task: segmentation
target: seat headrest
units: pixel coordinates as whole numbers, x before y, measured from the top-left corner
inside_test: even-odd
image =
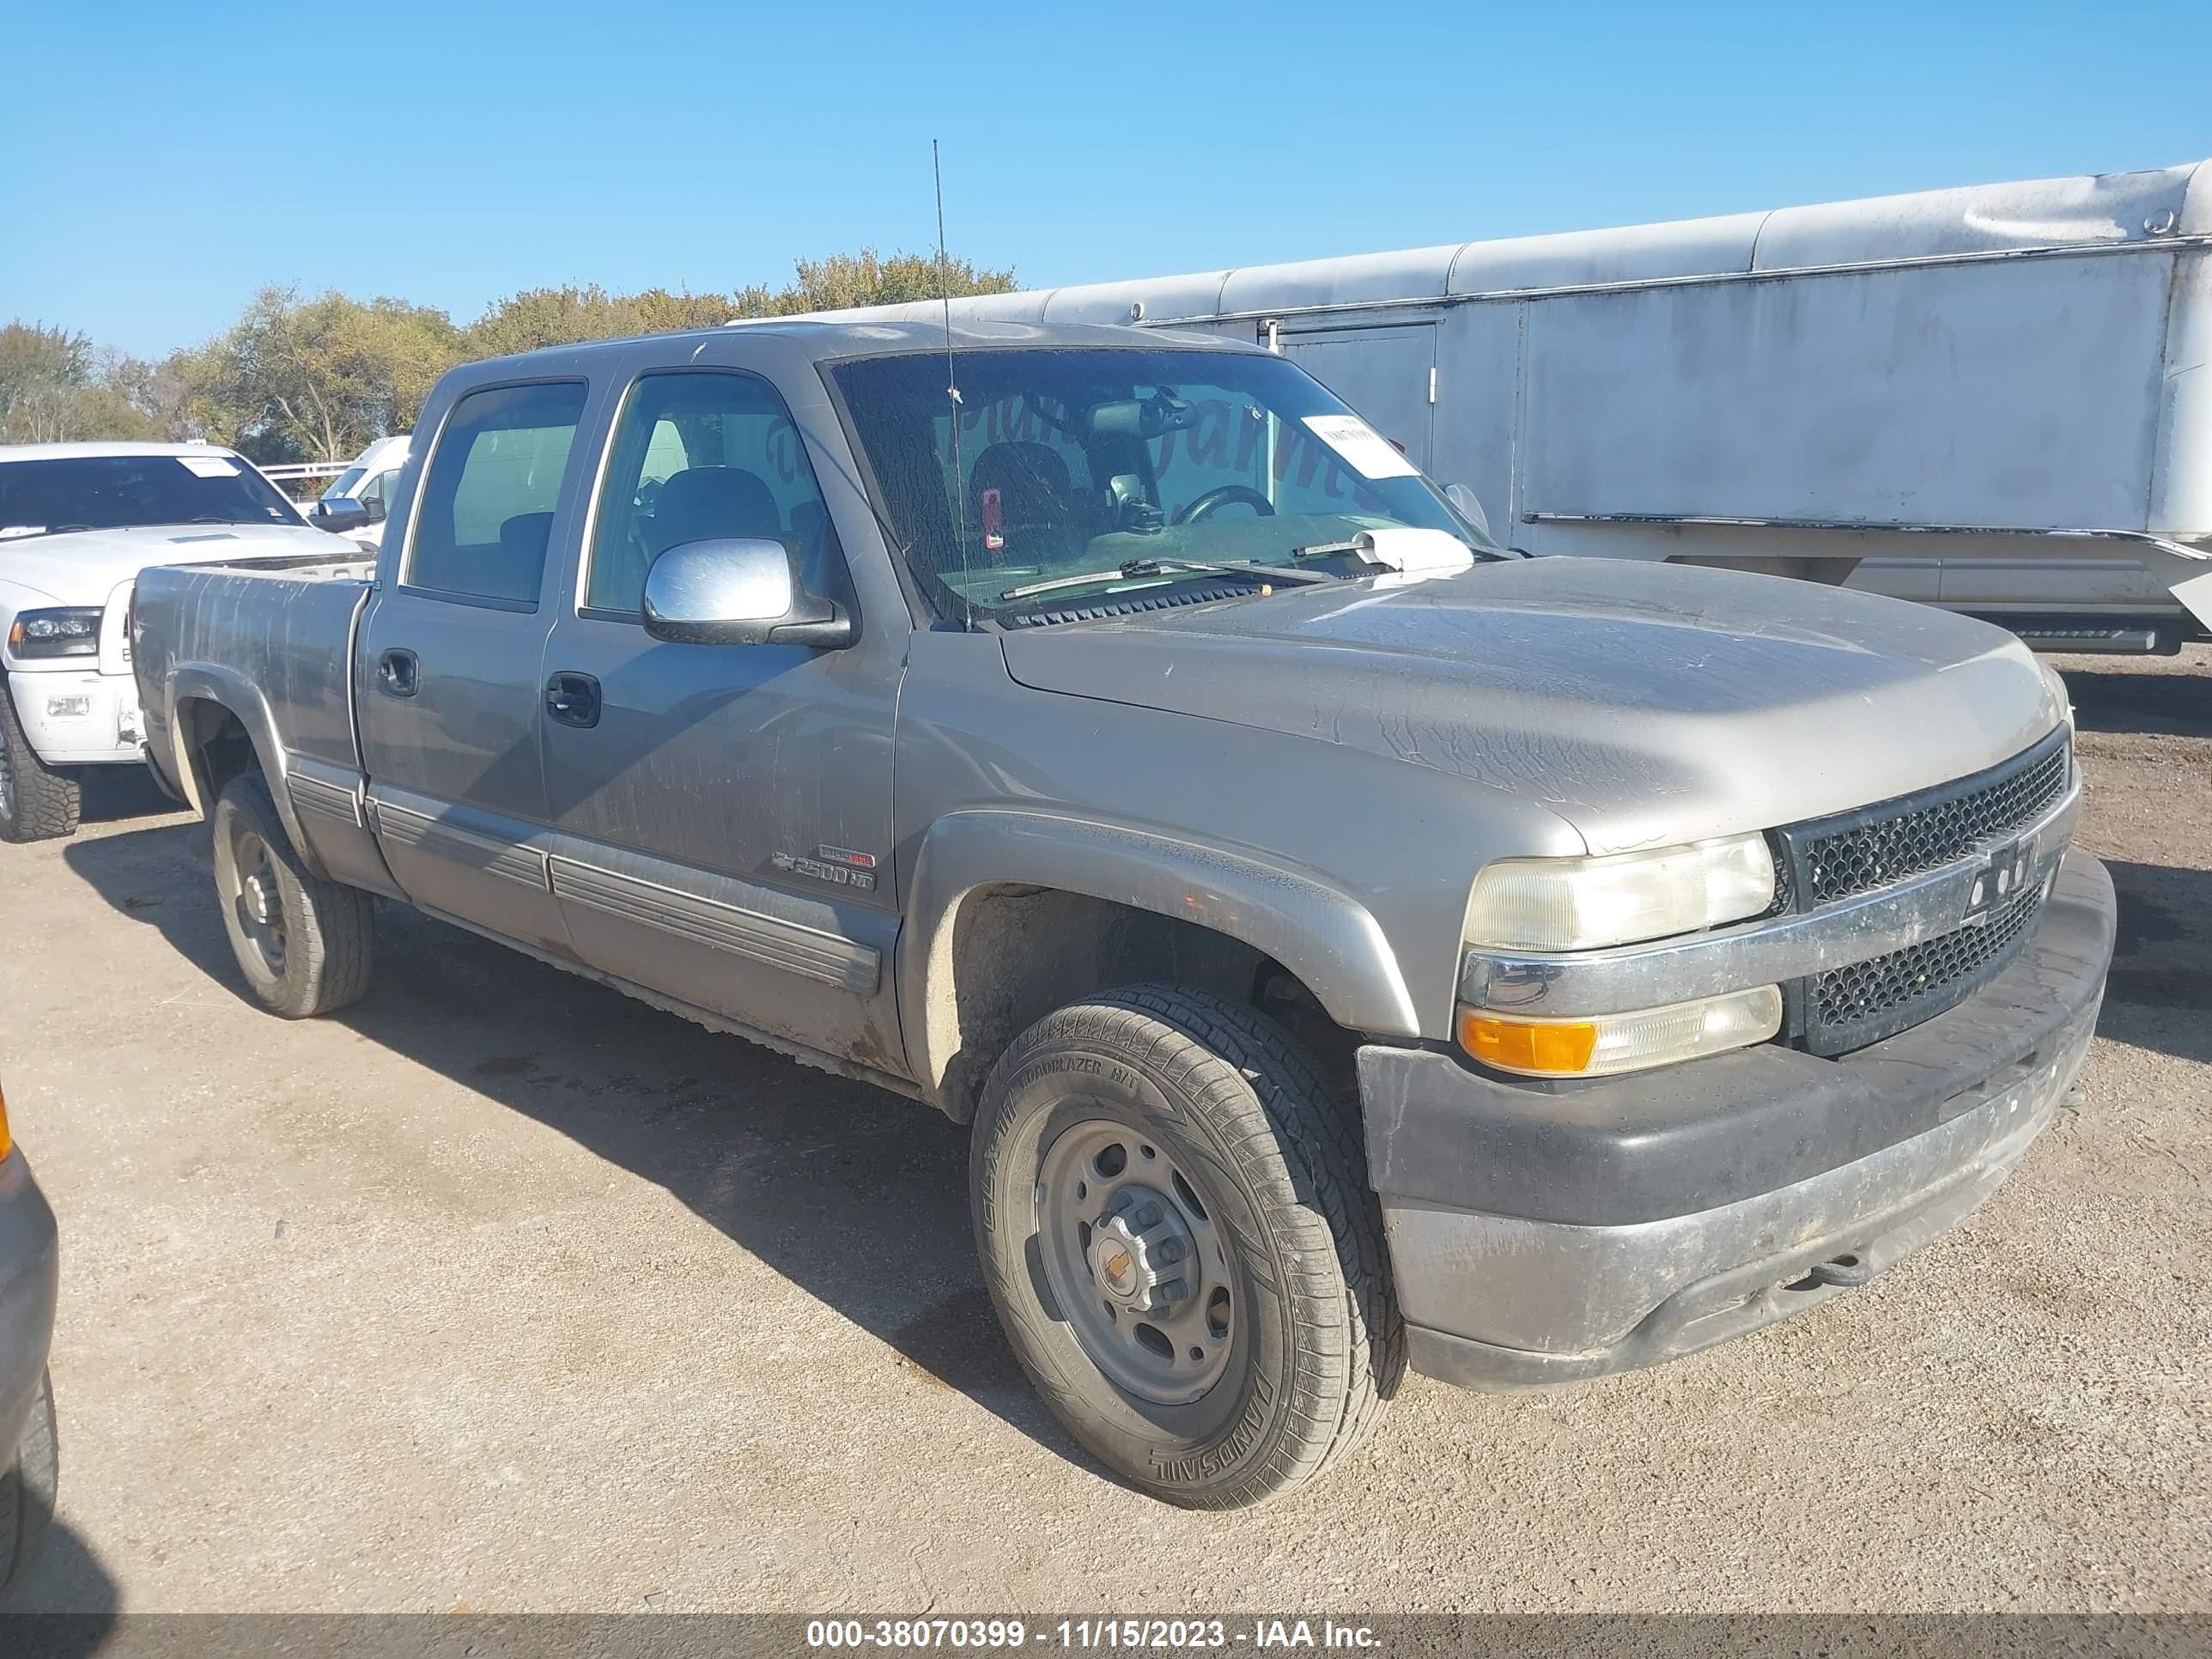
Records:
[[[655,555],[682,543],[720,538],[762,538],[782,540],[785,532],[775,499],[765,482],[753,472],[739,468],[710,466],[690,468],[670,476],[654,500],[650,536]]]

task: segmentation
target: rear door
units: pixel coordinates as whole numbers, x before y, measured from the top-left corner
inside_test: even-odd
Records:
[[[886,972],[898,921],[891,878],[892,732],[907,623],[861,614],[857,642],[836,652],[787,644],[719,646],[659,642],[645,632],[639,612],[646,570],[655,556],[678,543],[725,537],[771,538],[799,550],[810,590],[854,606],[852,587],[804,439],[769,380],[734,368],[641,373],[621,398],[576,586],[546,639],[543,720],[555,890],[578,955],[593,967],[758,1030],[889,1066],[899,1051]]]
[[[395,878],[414,903],[561,956],[572,954],[548,878],[544,847],[547,802],[539,732],[540,666],[550,611],[541,604],[556,525],[567,522],[581,452],[575,441],[589,394],[585,380],[567,379],[477,388],[464,394],[449,409],[416,486],[403,544],[385,562],[386,580],[362,623],[356,653],[356,697],[369,802],[380,848]]]

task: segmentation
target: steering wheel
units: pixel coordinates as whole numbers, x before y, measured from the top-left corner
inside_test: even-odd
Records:
[[[1231,483],[1216,487],[1205,492],[1187,505],[1172,520],[1177,526],[1199,522],[1220,507],[1233,503],[1243,503],[1251,507],[1262,517],[1274,516],[1275,506],[1258,491],[1244,485]]]

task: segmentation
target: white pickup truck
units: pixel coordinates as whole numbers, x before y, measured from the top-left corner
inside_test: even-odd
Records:
[[[353,551],[307,525],[282,493],[234,452],[206,445],[99,443],[0,447],[0,842],[24,842],[69,836],[77,826],[82,793],[77,768],[143,763],[142,725],[126,621],[136,577],[144,566],[307,555],[330,558]]]

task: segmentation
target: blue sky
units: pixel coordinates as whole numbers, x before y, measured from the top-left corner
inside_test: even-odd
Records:
[[[861,5],[403,3],[301,7],[0,1],[0,314],[63,324],[142,355],[205,337],[269,281],[439,304],[463,321],[516,288],[570,283],[716,289],[786,279],[796,255],[934,244],[928,140],[943,139],[951,246],[1034,286],[1713,213],[1964,183],[2159,166],[2212,155],[2212,118],[2198,82],[2212,56],[2212,6],[1879,6],[1183,4]]]

